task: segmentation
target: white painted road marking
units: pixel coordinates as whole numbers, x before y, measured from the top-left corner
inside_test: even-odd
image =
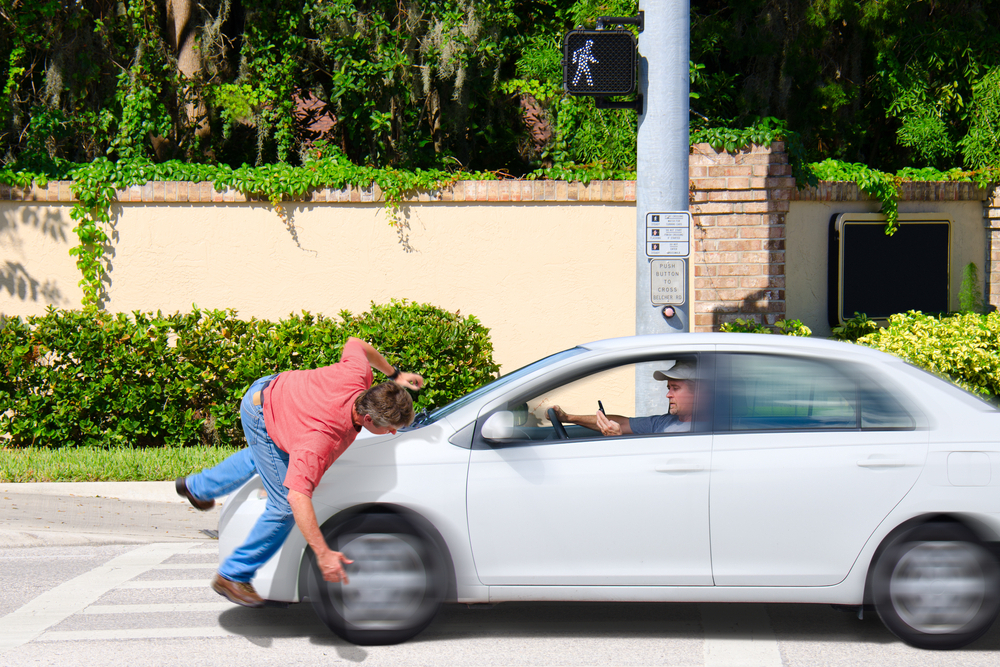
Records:
[[[771,627],[765,605],[730,605],[717,603],[699,605],[705,636],[704,650],[706,667],[779,667],[783,664],[775,635]]]
[[[141,574],[174,555],[185,552],[192,547],[192,543],[175,542],[146,545],[113,559],[105,564],[60,585],[29,602],[17,610],[0,619],[0,653],[33,640],[49,628],[92,604],[104,594]]]
[[[239,605],[226,601],[221,602],[201,603],[173,603],[139,604],[92,605],[83,610],[82,614],[130,614],[153,613],[183,613],[224,611],[238,607]]]
[[[151,580],[131,581],[120,584],[117,588],[122,589],[153,589],[176,588],[206,588],[210,586],[210,580],[206,579],[204,580]]]
[[[101,596],[114,589],[152,589],[209,587],[209,581],[203,579],[136,581],[132,579],[150,571],[190,571],[215,569],[212,563],[163,563],[175,554],[217,554],[216,549],[194,548],[188,543],[149,544],[118,557],[43,594],[14,612],[0,619],[0,653],[28,642],[105,641],[214,638],[258,636],[299,637],[302,631],[298,626],[241,627],[238,633],[217,625],[201,627],[159,627],[99,630],[48,630],[72,615],[125,615],[171,613],[223,613],[238,606],[227,601],[147,604],[94,604]],[[779,667],[783,662],[765,605],[701,604],[699,608],[704,630],[704,667]]]

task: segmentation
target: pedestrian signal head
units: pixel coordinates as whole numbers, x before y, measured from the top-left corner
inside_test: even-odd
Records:
[[[595,96],[628,95],[635,91],[637,50],[635,37],[630,31],[621,29],[606,30],[574,30],[565,35],[563,47],[563,82],[565,90],[572,95],[590,95]]]

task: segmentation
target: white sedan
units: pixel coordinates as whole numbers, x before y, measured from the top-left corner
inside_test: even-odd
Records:
[[[670,334],[599,341],[553,354],[425,415],[400,434],[359,438],[326,474],[312,498],[329,545],[353,559],[347,585],[324,583],[301,533],[294,529],[279,553],[259,571],[253,583],[262,598],[281,603],[310,600],[324,622],[339,636],[359,644],[400,643],[426,628],[443,602],[496,603],[507,601],[658,601],[821,603],[876,610],[887,627],[906,643],[923,648],[957,648],[987,632],[1000,608],[1000,413],[995,406],[894,357],[856,345],[821,340],[748,334]],[[225,558],[245,537],[265,506],[265,491],[255,477],[229,499],[220,516],[220,558]],[[648,379],[679,364],[690,369],[694,404],[682,429],[642,434],[638,424],[671,422],[666,383]],[[614,436],[554,419],[556,404],[570,415],[595,415],[600,400],[611,416],[665,416],[633,423],[637,432]],[[660,386],[652,408],[637,407],[636,383]]]

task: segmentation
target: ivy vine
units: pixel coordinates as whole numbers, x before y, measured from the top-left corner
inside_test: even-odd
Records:
[[[370,187],[374,184],[381,188],[391,222],[396,224],[399,207],[408,193],[420,190],[437,190],[461,180],[495,180],[502,175],[491,172],[450,172],[438,169],[412,170],[355,166],[341,154],[308,159],[300,166],[269,164],[256,167],[243,166],[234,169],[226,165],[188,163],[175,160],[155,164],[141,158],[112,161],[102,157],[85,164],[68,164],[55,173],[40,173],[24,170],[0,169],[0,182],[27,189],[33,182],[44,188],[50,180],[69,180],[76,200],[70,214],[77,224],[73,229],[80,243],[70,250],[82,275],[80,283],[84,293],[82,303],[84,310],[99,309],[105,295],[103,290],[109,239],[108,226],[111,221],[111,207],[118,189],[125,189],[155,181],[194,182],[211,181],[216,191],[234,189],[249,197],[265,197],[283,220],[287,218],[282,201],[300,198],[311,190],[322,188]]]
[[[898,204],[901,186],[903,182],[938,181],[974,182],[980,187],[985,188],[1000,179],[1000,172],[990,168],[974,171],[965,171],[956,168],[945,171],[941,171],[932,167],[920,168],[904,168],[893,174],[877,170],[860,163],[848,163],[828,158],[822,162],[809,164],[809,167],[817,178],[824,181],[843,181],[856,183],[861,190],[873,197],[881,203],[881,211],[886,217],[885,234],[892,236],[898,229]]]
[[[366,188],[376,184],[382,191],[390,221],[395,225],[400,205],[409,193],[421,190],[439,190],[461,180],[493,180],[507,176],[501,172],[451,172],[440,169],[400,169],[354,165],[343,153],[320,142],[299,167],[283,163],[234,168],[224,165],[194,163],[173,160],[156,164],[142,157],[112,161],[103,157],[81,164],[53,160],[45,171],[0,169],[0,181],[25,189],[33,183],[44,188],[50,180],[69,180],[76,201],[70,213],[79,244],[70,250],[82,275],[83,309],[99,309],[103,300],[112,205],[118,189],[125,189],[155,181],[212,182],[216,191],[236,190],[249,197],[265,197],[284,221],[289,222],[282,202],[303,197],[309,191],[322,188]],[[717,150],[740,151],[754,144],[767,146],[774,141],[785,141],[796,182],[801,187],[821,181],[850,181],[881,202],[886,219],[885,234],[892,235],[898,228],[898,202],[900,185],[905,181],[967,181],[985,187],[1000,180],[1000,171],[993,169],[974,171],[905,168],[893,175],[859,164],[830,159],[806,165],[798,136],[785,128],[784,123],[770,117],[747,129],[711,128],[692,131],[690,143],[708,143]],[[580,164],[565,162],[527,174],[526,178],[588,182],[592,180],[635,180],[636,171],[611,168],[603,164]]]

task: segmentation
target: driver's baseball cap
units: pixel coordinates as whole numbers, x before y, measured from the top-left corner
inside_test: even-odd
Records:
[[[696,364],[692,361],[682,360],[675,362],[669,369],[655,371],[653,375],[654,379],[659,381],[676,380],[697,380]]]

